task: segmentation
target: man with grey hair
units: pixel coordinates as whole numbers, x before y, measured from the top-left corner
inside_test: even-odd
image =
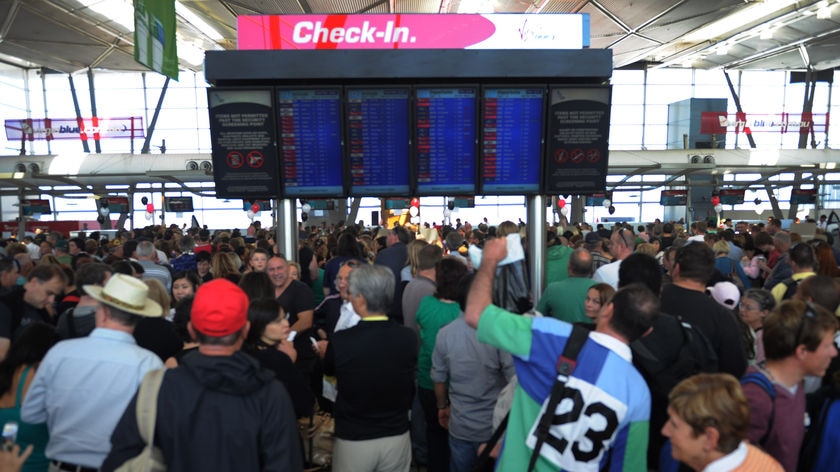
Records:
[[[182,237],[178,241],[178,246],[181,253],[178,257],[173,258],[170,262],[174,272],[186,271],[190,270],[197,271],[197,266],[196,257],[194,253],[195,244],[194,237],[187,235]]]
[[[335,440],[332,470],[336,472],[353,472],[367,470],[394,471],[408,471],[411,463],[411,441],[409,435],[409,412],[414,394],[418,349],[417,334],[410,329],[387,320],[393,298],[395,278],[389,267],[377,265],[363,265],[350,272],[349,289],[350,301],[361,319],[357,326],[335,333],[325,350],[319,351],[324,359],[324,370],[327,375],[336,375],[338,393],[335,406]]]
[[[548,284],[537,305],[537,310],[547,316],[551,316],[571,323],[580,322],[591,323],[592,321],[586,316],[584,304],[589,288],[597,283],[591,278],[593,263],[593,257],[586,248],[578,248],[571,253],[568,265],[568,278]]]
[[[137,245],[136,254],[139,264],[144,268],[143,279],[156,279],[161,282],[167,291],[171,290],[172,279],[169,269],[157,263],[157,253],[154,244],[150,241],[140,241]]]

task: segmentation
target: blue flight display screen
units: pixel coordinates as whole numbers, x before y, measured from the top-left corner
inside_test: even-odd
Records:
[[[393,88],[347,88],[346,122],[350,176],[350,194],[355,195],[380,196],[408,195],[410,188],[410,140],[409,109],[410,89],[406,87]]]
[[[344,195],[342,166],[342,137],[341,88],[307,89],[277,89],[278,138],[284,194],[289,197],[340,197]]]
[[[485,88],[483,92],[483,105],[481,149],[481,165],[482,185],[481,194],[539,194],[540,181],[541,155],[543,132],[544,89],[535,87],[511,88],[498,88]]]
[[[429,195],[473,194],[476,190],[476,158],[477,114],[476,110],[477,92],[476,87],[432,87],[416,89],[415,119],[417,174],[417,194]]]

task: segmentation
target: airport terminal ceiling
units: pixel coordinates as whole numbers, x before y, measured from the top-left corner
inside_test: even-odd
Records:
[[[469,0],[184,0],[176,2],[179,36],[198,50],[227,50],[236,49],[236,16],[256,14],[348,13],[456,13],[460,12],[585,13],[590,15],[591,47],[612,49],[614,68],[675,67],[707,69],[812,70],[834,69],[840,62],[840,7],[837,0],[804,1],[776,0],[752,1],[737,0],[673,1],[583,0],[579,1]],[[44,68],[48,72],[71,74],[88,70],[141,71],[145,69],[134,61],[130,0],[0,0],[0,61],[26,68]],[[747,150],[714,150],[715,165],[691,165],[692,154],[708,155],[702,151],[611,151],[609,187],[632,187],[635,175],[662,176],[661,184],[678,184],[683,177],[695,172],[762,174],[755,184],[771,176],[797,171],[826,176],[824,183],[832,183],[833,165],[839,161],[836,150],[809,151],[806,156],[783,150],[769,157]],[[25,184],[19,179],[1,178],[13,169],[0,169],[0,186],[4,194],[15,192],[24,184],[26,189],[96,185],[96,180],[115,175],[99,170],[70,178],[45,166],[39,176],[28,177]],[[123,177],[128,182],[160,182],[183,186],[185,182],[212,182],[212,173],[186,171],[187,160],[209,160],[209,155],[188,157],[161,168],[147,168]],[[201,60],[182,58],[180,68],[201,71]],[[107,13],[106,6],[120,4],[129,17]],[[51,159],[32,156],[19,159],[24,161]],[[129,156],[123,158],[141,163],[142,158]],[[645,186],[658,184],[646,180]]]
[[[831,69],[840,64],[840,11],[837,0],[792,1],[788,0],[680,0],[582,0],[576,1],[528,0],[178,0],[176,4],[178,31],[183,43],[199,52],[199,58],[182,55],[181,68],[201,70],[200,50],[230,50],[236,48],[236,17],[240,15],[328,13],[505,13],[584,13],[590,15],[591,47],[612,49],[615,67],[677,67],[779,70]],[[133,58],[131,0],[0,0],[0,60],[27,67],[42,67],[64,73],[72,73],[87,69],[144,70]]]

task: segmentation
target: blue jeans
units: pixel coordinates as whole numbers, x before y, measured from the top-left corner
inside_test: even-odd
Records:
[[[450,460],[450,472],[470,472],[476,462],[478,453],[478,448],[481,442],[474,442],[459,439],[449,434]]]

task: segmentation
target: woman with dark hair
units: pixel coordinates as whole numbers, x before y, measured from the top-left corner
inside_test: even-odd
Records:
[[[346,261],[352,259],[357,259],[362,262],[366,261],[356,237],[351,233],[346,231],[340,235],[338,241],[336,251],[336,255],[327,262],[324,268],[324,272],[323,291],[325,296],[338,293],[335,287],[335,279],[342,264]]]
[[[427,296],[422,299],[416,313],[416,323],[419,330],[421,342],[417,365],[417,379],[419,400],[426,420],[426,436],[429,466],[429,470],[448,470],[450,458],[448,440],[448,432],[438,422],[438,410],[447,406],[437,404],[434,389],[434,383],[431,378],[432,356],[438,331],[444,326],[457,318],[462,310],[457,302],[458,296],[457,289],[462,278],[467,275],[468,269],[464,263],[452,257],[444,257],[436,266],[436,291],[433,296]]]
[[[181,271],[175,273],[172,278],[171,300],[173,305],[184,298],[194,296],[197,289],[201,282],[201,280],[196,272],[191,270]]]
[[[7,356],[0,364],[0,423],[17,422],[18,429],[16,442],[24,446],[34,445],[33,452],[22,468],[23,471],[47,471],[50,462],[45,455],[45,448],[49,437],[46,424],[30,424],[22,421],[20,415],[21,406],[39,364],[51,347],[59,341],[60,337],[54,327],[43,323],[34,323],[25,327],[18,338],[11,344]]]
[[[288,340],[289,332],[289,324],[283,309],[274,298],[264,298],[251,301],[248,311],[248,318],[251,326],[242,349],[256,359],[262,367],[272,371],[288,391],[298,417],[312,416],[315,398],[309,389],[300,371],[295,367],[294,361],[288,353],[294,353],[294,345]]]
[[[615,290],[611,285],[603,283],[598,283],[589,288],[584,303],[584,308],[585,314],[594,324],[602,307],[607,304],[615,292]]]
[[[249,272],[242,275],[239,286],[246,294],[250,301],[266,298],[275,298],[275,288],[270,278],[266,272]]]

